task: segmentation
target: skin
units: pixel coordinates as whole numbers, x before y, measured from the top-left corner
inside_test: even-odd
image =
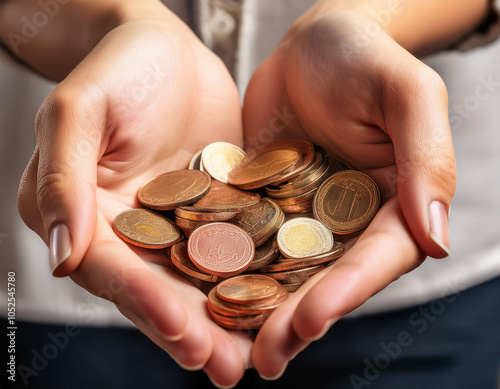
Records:
[[[374,2],[319,1],[293,25],[279,46],[255,73],[245,97],[242,126],[238,92],[226,69],[178,19],[156,1],[73,1],[32,40],[13,54],[40,74],[62,81],[42,105],[36,123],[37,147],[20,184],[19,211],[25,222],[47,242],[54,225],[67,223],[72,237],[72,255],[54,271],[54,276],[68,276],[90,292],[110,299],[127,318],[186,369],[204,368],[212,381],[221,386],[235,385],[252,362],[264,378],[278,378],[292,357],[322,335],[336,321],[403,274],[417,267],[427,255],[442,257],[447,253],[430,239],[428,213],[429,201],[440,201],[448,210],[457,179],[447,113],[447,94],[440,78],[408,52],[425,53],[453,42],[477,25],[486,11],[486,0],[476,3],[460,0],[463,5],[449,23],[440,23],[430,38],[429,31],[411,23],[416,12],[427,16],[434,7],[450,7],[449,1],[421,2],[420,9],[411,1],[387,24],[379,24],[371,12]],[[258,335],[252,351],[252,340],[218,327],[208,319],[202,292],[167,268],[155,264],[162,256],[124,244],[111,230],[112,219],[122,210],[137,206],[137,189],[148,179],[166,171],[184,168],[192,155],[210,142],[223,140],[242,146],[244,135],[247,146],[259,147],[259,132],[274,122],[273,109],[285,109],[295,116],[277,136],[308,138],[375,178],[381,189],[384,204],[369,228],[359,238],[348,242],[349,251],[332,267],[314,277],[273,313]],[[20,30],[19,16],[33,11],[28,0],[0,4],[0,36],[8,47],[7,33]],[[87,39],[69,44],[70,50],[63,51],[57,37],[68,28],[65,17],[71,17]],[[381,28],[365,43],[356,40],[370,22]],[[123,287],[110,291],[114,281]],[[375,3],[383,9],[387,2]]]

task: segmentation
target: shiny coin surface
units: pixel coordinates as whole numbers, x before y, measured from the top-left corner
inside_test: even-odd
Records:
[[[253,259],[255,251],[254,243],[248,234],[240,228],[232,224],[217,222],[202,226],[193,231],[188,241],[188,250],[189,256],[195,266],[202,271],[211,274],[219,276],[229,276],[238,274],[244,271],[251,263]]]
[[[234,211],[228,212],[219,212],[197,211],[194,207],[190,206],[185,206],[183,207],[179,207],[175,209],[175,215],[181,218],[194,221],[201,221],[205,222],[218,221],[226,221],[232,219],[239,213]]]
[[[204,150],[201,150],[196,153],[195,153],[191,159],[189,164],[188,167],[189,170],[200,170],[201,155],[203,151]]]
[[[130,209],[120,213],[114,220],[113,227],[118,236],[127,242],[136,246],[146,248],[159,249],[169,247],[181,240],[182,236],[179,229],[168,219],[152,211],[144,209]]]
[[[206,194],[210,190],[211,179],[209,174],[196,170],[181,170],[163,174],[145,183],[140,189],[138,194],[139,200],[146,207],[158,210],[168,210],[175,209],[177,206],[189,204],[194,202]]]
[[[313,209],[315,217],[336,234],[350,234],[367,227],[377,212],[380,204],[380,193],[377,184],[367,175],[361,172],[352,170],[345,170],[334,174],[330,177],[321,185],[316,194],[313,203]]]
[[[281,287],[274,279],[261,275],[243,275],[231,278],[222,282],[216,286],[216,293],[219,298],[229,302],[241,304],[253,302],[270,298],[280,291]]]
[[[230,186],[213,179],[211,187],[208,193],[195,203],[193,204],[193,208],[198,211],[215,212],[225,211],[226,212],[238,212],[254,206],[258,204],[260,200],[260,195],[255,193],[246,192]]]
[[[285,223],[280,229],[277,236],[277,240],[280,251],[285,257],[292,258],[303,258],[321,254],[329,251],[332,249],[334,241],[332,233],[321,223],[315,219],[305,218],[295,218]]]
[[[238,330],[244,330],[259,329],[264,323],[270,314],[272,312],[263,313],[263,314],[247,316],[237,317],[226,316],[218,314],[210,310],[209,312],[214,322],[225,328],[229,329]]]
[[[181,241],[173,246],[171,249],[171,259],[174,265],[183,273],[187,274],[187,275],[196,279],[208,282],[219,282],[225,279],[224,278],[202,272],[194,266],[189,257],[187,247],[187,241]]]
[[[245,156],[245,152],[240,148],[232,144],[225,142],[215,142],[205,147],[201,157],[204,171],[208,173],[215,179],[223,183],[227,183],[229,172],[237,165],[238,165]]]
[[[301,164],[302,158],[299,150],[289,149],[278,149],[269,151],[259,154],[253,159],[245,157],[238,166],[231,171],[228,178],[228,183],[244,189],[254,189],[265,186],[278,179],[286,175],[295,169],[297,165]]]

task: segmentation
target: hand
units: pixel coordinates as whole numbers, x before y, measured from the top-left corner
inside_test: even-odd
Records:
[[[448,213],[456,182],[456,169],[449,125],[446,88],[439,76],[396,43],[375,21],[350,11],[320,12],[314,7],[295,23],[277,48],[255,73],[246,93],[244,111],[244,123],[246,143],[257,147],[274,133],[275,137],[293,137],[310,139],[375,179],[381,190],[384,205],[368,228],[356,243],[352,238],[346,245],[351,248],[338,262],[309,281],[272,314],[257,336],[253,351],[253,363],[263,377],[274,378],[281,375],[290,359],[310,342],[320,338],[334,322],[357,307],[397,278],[418,266],[426,256],[443,257],[449,252]]]
[[[137,199],[138,188],[148,179],[167,171],[186,168],[191,156],[208,143],[220,140],[242,145],[241,109],[237,89],[222,62],[209,51],[180,20],[159,4],[155,9],[155,17],[165,20],[126,20],[106,35],[90,53],[51,93],[40,109],[36,123],[37,146],[21,182],[19,193],[19,211],[25,223],[42,237],[51,248],[51,265],[55,276],[71,276],[74,281],[92,293],[111,300],[127,318],[186,369],[204,369],[211,379],[220,385],[232,385],[240,379],[249,360],[251,342],[242,336],[225,331],[210,320],[206,308],[206,297],[202,292],[167,267],[154,264],[163,261],[163,254],[130,246],[117,237],[111,227],[114,217],[123,210],[140,206]]]

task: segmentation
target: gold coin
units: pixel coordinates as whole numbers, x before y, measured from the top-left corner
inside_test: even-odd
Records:
[[[313,205],[313,211],[316,218],[320,221],[334,233],[344,235],[356,232],[367,227],[376,214],[380,204],[380,193],[377,184],[367,175],[361,172],[352,170],[345,170],[334,174],[323,183],[318,190],[314,198]]]
[[[211,179],[209,174],[196,170],[181,170],[163,174],[147,182],[139,189],[138,198],[142,205],[157,210],[172,210],[179,206],[193,203],[206,194],[210,190]]]
[[[275,295],[280,291],[281,287],[274,279],[261,275],[255,275],[243,275],[227,279],[216,286],[216,293],[218,297],[228,302],[242,304],[263,300],[271,297]]]
[[[165,217],[149,210],[143,209],[129,209],[118,214],[115,219],[113,225],[114,230],[120,238],[129,243],[139,247],[155,249],[159,249],[169,247],[181,240],[182,236],[175,224]]]
[[[237,165],[238,165],[245,156],[245,152],[240,148],[232,144],[225,142],[215,142],[205,147],[202,153],[201,159],[204,170],[208,173],[215,179],[223,183],[227,183],[229,172]]]
[[[277,240],[280,251],[285,257],[292,258],[300,258],[309,257],[327,252],[332,249],[334,241],[332,233],[320,222],[314,219],[306,218],[295,218],[285,223],[280,229],[277,236]]]

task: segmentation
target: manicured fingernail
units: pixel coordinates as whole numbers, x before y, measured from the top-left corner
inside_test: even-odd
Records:
[[[64,224],[57,224],[53,229],[50,236],[50,240],[49,244],[50,250],[50,264],[52,272],[64,262],[70,256],[72,251],[71,244],[71,240],[69,231],[68,227]]]
[[[281,371],[276,375],[272,377],[269,377],[265,376],[259,372],[260,377],[264,380],[269,381],[274,381],[280,378],[284,373],[287,367],[287,364],[285,363]]]
[[[450,252],[449,229],[448,217],[448,213],[444,205],[440,202],[436,201],[432,201],[429,207],[429,223],[430,231],[429,231],[431,239],[445,251],[449,256]]]

